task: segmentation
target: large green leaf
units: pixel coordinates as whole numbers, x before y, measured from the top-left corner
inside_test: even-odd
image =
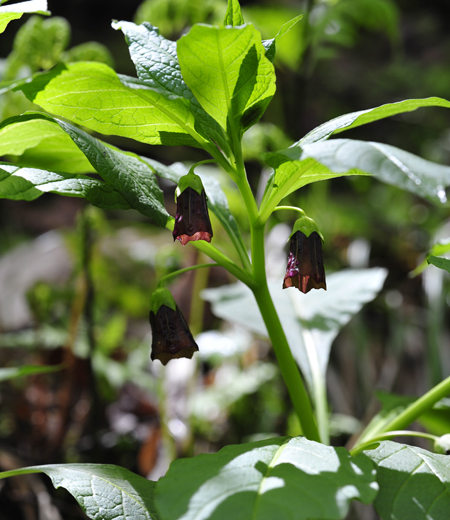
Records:
[[[37,118],[30,115],[11,118],[3,122],[0,126],[0,156],[16,156],[19,163],[23,166],[42,168],[52,171],[63,171],[67,173],[93,173],[95,170],[84,155],[66,133],[55,123],[47,119]]]
[[[153,496],[155,483],[133,473],[124,468],[112,465],[88,464],[63,464],[61,465],[48,465],[31,467],[0,473],[0,479],[11,476],[34,473],[44,473],[50,477],[55,488],[61,487],[67,489],[74,497],[91,520],[158,520],[158,515],[154,506]]]
[[[208,207],[217,217],[237,249],[245,252],[246,248],[244,243],[237,223],[229,208],[227,197],[223,191],[219,181],[216,177],[218,172],[213,168],[198,167],[195,172],[201,177],[202,181],[208,201]],[[141,158],[155,169],[156,173],[161,177],[169,180],[177,184],[182,176],[188,173],[189,169],[180,163],[173,165],[173,167],[163,167],[155,161],[147,158]]]
[[[226,138],[223,131],[215,120],[204,111],[183,79],[178,61],[176,43],[166,39],[159,34],[158,28],[145,21],[141,26],[130,22],[122,21],[113,23],[112,28],[121,29],[125,36],[128,44],[131,58],[134,62],[139,79],[147,86],[156,90],[161,90],[172,96],[177,96],[189,102],[191,110],[195,117],[196,123],[196,128],[200,134],[217,143],[222,147],[226,146]]]
[[[186,100],[159,90],[148,88],[131,88],[123,84],[117,74],[105,64],[90,62],[78,62],[66,65],[59,65],[47,73],[35,76],[31,82],[18,87],[30,100],[50,112],[61,116],[104,134],[109,134],[127,137],[151,144],[182,145],[198,146],[205,141],[195,130],[195,120]]]
[[[449,519],[450,503],[450,458],[445,455],[434,454],[420,448],[399,444],[389,441],[383,441],[377,449],[364,452],[377,465],[377,479],[380,490],[375,502],[375,507],[382,520],[445,520]]]
[[[65,367],[62,365],[49,366],[31,365],[24,365],[20,367],[14,367],[0,368],[0,382],[24,376],[32,375],[49,373],[61,370]]]
[[[68,196],[81,197],[85,198],[94,205],[104,209],[131,209],[130,205],[121,193],[108,184],[100,180],[81,175],[69,174],[25,167],[9,164],[0,163],[0,198],[16,200],[33,200],[45,193],[50,192]]]
[[[294,289],[282,289],[282,279],[276,284],[270,283],[270,291],[293,354],[310,386],[314,388],[314,375],[317,368],[320,376],[324,378],[328,362],[331,345],[339,331],[363,305],[373,299],[382,287],[387,274],[386,270],[378,268],[362,270],[346,270],[327,276],[327,291],[312,291],[305,295]],[[223,319],[237,323],[261,335],[268,335],[265,326],[252,293],[245,285],[240,283],[202,291],[202,297],[211,303],[214,314]]]
[[[405,100],[399,102],[386,104],[381,106],[339,116],[332,120],[325,123],[314,129],[299,141],[295,145],[304,145],[328,139],[332,135],[343,131],[399,114],[412,111],[422,107],[441,107],[450,108],[450,101],[436,97],[429,97],[431,98]]]
[[[310,183],[337,177],[351,175],[372,175],[382,181],[427,198],[435,202],[447,202],[445,188],[450,186],[450,167],[434,163],[392,146],[380,143],[343,139],[333,139],[333,140],[293,147],[277,152],[266,154],[265,161],[275,169],[268,183],[261,206],[262,218],[267,218],[273,209],[285,196]]]
[[[66,133],[76,146],[88,159],[95,171],[99,173],[106,182],[106,184],[94,179],[83,178],[84,183],[90,186],[101,186],[103,190],[118,195],[122,205],[113,207],[133,208],[150,217],[160,226],[165,226],[169,216],[163,205],[163,194],[158,185],[154,175],[155,167],[151,167],[134,154],[123,152],[105,144],[70,123],[39,113],[28,113],[10,119],[5,122],[13,126],[21,123],[30,125],[28,129],[30,138],[33,144],[32,132],[40,128],[35,126],[35,121],[44,121],[58,129],[61,134]],[[21,168],[26,172],[14,174],[40,185],[39,189],[43,192],[41,177],[30,177],[29,169]],[[80,187],[74,185],[74,195],[84,196],[89,200],[89,193],[80,193]],[[58,175],[70,179],[74,177],[67,174],[55,174],[51,172],[54,177],[55,182],[62,180]],[[66,194],[70,194],[71,184],[63,183],[58,189],[70,190]],[[46,191],[54,191],[51,186],[45,186]],[[46,124],[47,131],[55,132],[54,127],[51,131]],[[155,161],[153,165],[157,167],[161,165]],[[26,196],[32,196],[34,192],[32,191]],[[99,204],[97,200],[92,203]]]
[[[177,52],[183,77],[201,105],[223,128],[237,135],[259,120],[275,92],[275,75],[273,65],[266,57],[259,32],[250,25],[238,27],[215,27],[203,25],[195,25],[188,34],[178,41]]]
[[[47,0],[30,0],[27,1],[9,5],[0,6],[0,33],[4,32],[6,27],[10,21],[21,18],[24,13],[38,13],[44,15],[48,15],[52,14],[47,9]]]
[[[155,504],[163,520],[274,520],[341,519],[346,516],[351,500],[356,499],[370,504],[376,496],[377,488],[373,466],[367,458],[351,457],[344,448],[334,448],[300,438],[278,438],[265,441],[227,446],[215,454],[204,454],[193,458],[176,460],[171,466],[166,476],[157,483],[155,494]]]

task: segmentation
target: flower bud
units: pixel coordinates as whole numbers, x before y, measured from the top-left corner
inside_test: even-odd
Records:
[[[291,287],[295,287],[305,294],[313,288],[318,289],[322,288],[326,290],[325,272],[324,268],[322,250],[322,236],[313,220],[305,216],[303,216],[295,222],[289,244],[289,254],[286,273],[284,278],[283,289]]]
[[[162,288],[157,288],[152,296],[150,304],[150,323],[152,330],[152,347],[151,360],[159,359],[164,366],[171,360],[184,357],[190,359],[195,351],[198,351],[198,347],[180,310],[168,289]]]
[[[190,241],[204,240],[210,242],[213,234],[207,206],[207,200],[204,188],[200,177],[191,171],[180,179],[176,192],[177,204],[177,208],[173,233],[174,240],[178,239],[184,246]]]

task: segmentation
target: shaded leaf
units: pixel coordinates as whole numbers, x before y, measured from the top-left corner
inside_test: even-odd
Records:
[[[31,82],[16,88],[24,92],[28,99],[50,112],[67,118],[77,123],[104,134],[127,137],[151,144],[182,145],[198,146],[204,140],[194,129],[195,120],[186,101],[179,97],[167,95],[164,91],[152,89],[132,89],[123,84],[115,72],[105,64],[90,62],[77,62],[66,65],[59,65],[50,71],[36,76]]]
[[[448,272],[450,272],[450,259],[443,257],[439,257],[432,255],[431,255],[427,258],[427,262],[430,264],[434,264],[433,265]]]
[[[383,520],[393,519],[400,520],[447,520],[450,508],[450,458],[445,455],[434,454],[423,449],[383,440],[375,450],[365,451],[365,454],[377,465],[377,479],[380,489],[374,504],[377,511]]]
[[[164,520],[204,520],[208,519],[259,520],[289,520],[293,518],[303,520],[314,518],[327,519],[341,519],[346,516],[351,500],[357,499],[365,503],[372,503],[377,491],[373,466],[366,457],[351,457],[344,448],[334,448],[300,438],[279,438],[245,444],[227,446],[215,454],[199,455],[193,458],[176,460],[171,466],[166,476],[157,483],[155,495],[156,506]]]
[[[259,33],[250,25],[235,28],[214,27],[202,25],[195,25],[188,34],[179,40],[177,46],[178,56],[183,77],[197,99],[205,110],[209,114],[226,130],[240,136],[241,132],[259,120],[275,91],[275,75],[273,66],[266,57]]]
[[[243,18],[239,2],[238,0],[228,0],[228,4],[226,13],[224,21],[224,25],[229,26],[239,26],[244,24],[244,18]]]
[[[123,32],[129,47],[130,56],[135,65],[138,76],[145,86],[158,90],[164,91],[167,95],[176,96],[189,102],[190,108],[195,117],[197,130],[204,136],[213,141],[219,143],[221,147],[226,146],[226,138],[223,131],[214,119],[205,112],[196,99],[182,77],[177,55],[177,44],[160,35],[158,28],[147,22],[140,25],[125,21],[113,22],[112,27]]]
[[[10,21],[21,18],[22,14],[27,13],[38,13],[42,15],[48,15],[52,14],[47,9],[47,0],[31,0],[14,4],[0,6],[0,33],[4,32],[7,25]]]
[[[334,139],[329,141],[319,142],[302,146],[296,146],[277,152],[266,154],[263,159],[274,168],[274,173],[268,183],[261,206],[261,213],[267,216],[285,196],[310,183],[337,177],[351,175],[372,175],[382,181],[427,198],[435,202],[447,202],[445,188],[450,186],[450,167],[437,164],[426,160],[398,148],[380,143],[343,139]]]
[[[373,108],[342,115],[315,128],[294,145],[304,145],[328,139],[332,135],[343,131],[399,114],[412,111],[422,107],[443,107],[450,108],[450,101],[436,97],[432,97],[421,99],[412,99],[383,105]]]
[[[44,193],[50,192],[68,196],[83,197],[94,205],[104,209],[130,209],[131,207],[123,196],[111,186],[100,180],[81,175],[68,174],[49,171],[47,170],[22,167],[15,165],[0,163],[0,198],[15,200],[34,200]]]
[[[424,271],[429,264],[428,257],[433,256],[440,256],[446,253],[450,252],[450,240],[446,239],[448,240],[441,241],[433,245],[428,254],[426,259],[410,273],[410,276],[413,277],[418,275]]]
[[[0,473],[0,479],[11,476],[42,472],[50,477],[55,488],[63,487],[72,494],[91,520],[109,519],[122,520],[158,520],[158,515],[154,507],[153,496],[155,483],[118,466],[95,464],[63,464],[61,465],[48,465],[31,467]]]
[[[49,373],[58,371],[63,369],[65,365],[47,366],[26,365],[19,367],[14,367],[0,368],[0,382],[24,376]]]

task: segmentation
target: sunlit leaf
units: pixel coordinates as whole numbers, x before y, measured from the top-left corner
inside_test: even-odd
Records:
[[[105,64],[90,62],[77,62],[66,65],[59,65],[50,71],[37,76],[29,83],[17,87],[32,101],[51,113],[59,115],[101,133],[127,137],[151,144],[184,145],[198,146],[204,140],[194,129],[195,121],[187,103],[181,97],[169,96],[165,92],[148,88],[129,88],[122,83],[116,73]]]
[[[166,476],[157,483],[155,494],[155,502],[158,510],[164,520],[204,520],[208,519],[259,520],[304,520],[316,518],[334,520],[345,518],[348,512],[350,502],[354,499],[370,504],[376,495],[377,489],[373,467],[368,458],[353,457],[343,448],[334,448],[300,438],[277,438],[265,441],[227,446],[215,454],[206,454],[187,459],[177,459],[171,466]]]
[[[207,113],[211,115],[223,128],[237,135],[260,119],[275,91],[275,76],[273,66],[266,57],[259,33],[250,25],[233,28],[215,27],[203,25],[195,25],[188,34],[178,41],[177,52],[183,77],[195,96]]]
[[[450,460],[448,456],[432,453],[420,448],[399,444],[389,441],[383,441],[378,448],[364,452],[377,466],[377,479],[380,489],[374,505],[382,520],[412,520],[447,520],[450,507]]]
[[[242,15],[240,5],[238,0],[228,0],[228,4],[226,13],[224,21],[224,25],[229,26],[239,26],[244,24],[244,19]]]
[[[47,9],[47,0],[30,0],[28,1],[0,6],[0,33],[4,32],[6,27],[10,21],[21,18],[22,14],[27,13],[38,13],[44,15],[48,15],[52,14]]]
[[[276,50],[276,45],[279,39],[289,32],[294,25],[295,25],[302,19],[303,15],[299,15],[282,25],[279,31],[273,39],[267,40],[263,40],[262,43],[266,51],[266,57],[272,62],[274,61]]]

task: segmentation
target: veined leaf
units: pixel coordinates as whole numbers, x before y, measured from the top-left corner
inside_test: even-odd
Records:
[[[33,200],[45,193],[50,192],[68,196],[83,197],[96,206],[105,209],[130,209],[131,207],[121,193],[105,182],[86,176],[54,172],[46,170],[22,167],[16,165],[0,163],[0,198],[16,200]]]
[[[47,9],[47,0],[31,0],[14,4],[0,6],[0,33],[4,32],[6,27],[10,21],[21,18],[24,13],[37,13],[43,15],[48,15],[52,14]]]
[[[450,167],[430,162],[398,148],[380,143],[343,139],[332,140],[299,146],[294,146],[282,151],[266,154],[264,158],[268,164],[274,168],[274,173],[268,182],[261,206],[261,213],[265,219],[284,197],[309,183],[347,175],[372,175],[380,180],[401,188],[436,202],[446,203],[445,187],[450,186]]]
[[[78,62],[67,65],[59,65],[47,73],[37,76],[29,83],[18,87],[30,100],[50,112],[64,117],[77,123],[104,134],[118,135],[151,144],[182,145],[198,146],[205,141],[194,129],[195,121],[187,102],[180,97],[170,96],[162,90],[149,89],[132,89],[124,85],[114,71],[105,64],[90,62]]]
[[[429,97],[431,98],[404,100],[399,102],[386,104],[373,108],[343,115],[325,123],[314,129],[294,145],[304,145],[328,139],[332,135],[343,131],[399,114],[412,111],[422,107],[441,107],[450,108],[450,101],[436,97]]]
[[[55,488],[63,487],[72,494],[91,520],[109,519],[126,520],[158,520],[158,515],[154,507],[153,496],[155,483],[133,473],[124,468],[112,465],[90,464],[60,464],[29,467],[0,473],[0,479],[12,476],[34,473],[44,473],[50,477]]]
[[[83,180],[95,181],[104,190],[108,190],[116,196],[116,191],[120,198],[123,209],[133,208],[150,217],[160,226],[165,226],[169,216],[163,204],[163,194],[158,185],[154,173],[154,169],[134,154],[124,152],[105,144],[78,128],[67,122],[39,113],[29,113],[6,120],[4,128],[8,128],[8,124],[13,125],[21,123],[30,125],[28,131],[32,141],[32,131],[41,128],[35,125],[36,120],[48,122],[45,129],[50,132],[48,124],[53,125],[62,133],[67,134],[79,150],[89,161],[96,172],[100,174],[107,184],[88,178]],[[88,197],[89,193],[81,192],[78,184],[76,188],[78,195]],[[32,190],[27,196],[38,195]],[[163,166],[155,161],[155,167]],[[67,189],[67,183],[63,183],[63,188]],[[40,184],[40,178],[34,179]],[[99,204],[97,198],[93,203]],[[50,131],[57,133],[54,128]],[[25,175],[30,176],[28,170]],[[50,188],[47,183],[45,187]],[[61,174],[67,177],[68,174]],[[51,188],[46,191],[53,191]]]
[[[266,57],[259,33],[250,24],[237,28],[194,25],[188,34],[178,41],[177,52],[183,77],[195,96],[207,113],[211,115],[225,130],[229,130],[237,135],[258,121],[271,99],[275,91],[275,75],[273,66]]]
[[[158,481],[155,491],[155,504],[163,520],[205,520],[209,519],[258,520],[305,520],[315,518],[330,520],[344,519],[347,514],[350,502],[354,499],[370,504],[378,493],[374,470],[368,458],[351,457],[344,448],[334,448],[300,438],[279,438],[245,444],[227,446],[215,454],[204,454],[188,459],[179,459],[173,462],[166,476]]]
[[[450,507],[450,460],[448,456],[432,453],[420,448],[404,445],[389,441],[382,441],[377,449],[363,452],[377,465],[377,480],[380,490],[374,504],[376,509],[382,520],[390,520],[394,518],[398,520],[447,520]]]
[[[127,41],[131,58],[134,62],[139,79],[148,87],[166,92],[168,96],[177,96],[189,102],[190,109],[194,115],[196,123],[196,130],[202,135],[212,141],[219,144],[222,148],[226,147],[226,138],[223,131],[216,121],[204,111],[183,79],[178,61],[176,43],[166,39],[159,34],[159,29],[147,22],[139,25],[129,22],[128,21],[113,22],[112,27],[123,32]]]
[[[244,18],[243,18],[239,2],[238,0],[228,0],[228,4],[226,13],[224,21],[224,26],[239,26],[244,24]]]
[[[20,367],[14,367],[0,368],[0,382],[24,376],[49,373],[58,371],[63,369],[64,365],[47,366],[29,365],[24,365]]]

